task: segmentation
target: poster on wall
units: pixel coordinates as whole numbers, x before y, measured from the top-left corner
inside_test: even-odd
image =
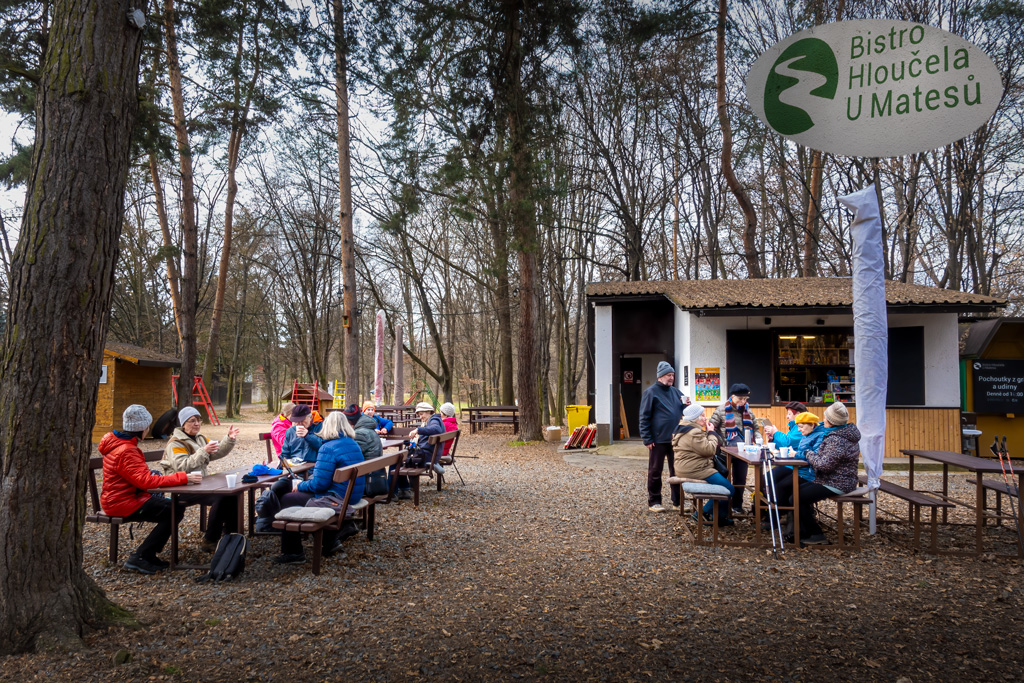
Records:
[[[706,368],[699,367],[694,369],[695,375],[695,381],[694,379],[696,399],[699,402],[714,402],[721,401],[721,386],[720,367]]]
[[[986,359],[972,361],[973,377],[974,413],[1024,413],[1024,360],[1002,360]]]

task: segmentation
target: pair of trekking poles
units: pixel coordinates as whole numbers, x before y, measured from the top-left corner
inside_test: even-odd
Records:
[[[762,446],[760,453],[760,458],[762,466],[762,472],[764,483],[764,494],[768,504],[767,509],[769,517],[769,524],[772,540],[772,548],[773,556],[778,560],[780,553],[784,554],[785,550],[781,517],[775,484],[773,468],[774,457],[770,449]]]
[[[990,447],[993,453],[999,459],[1012,517],[1016,528],[1021,551],[1024,552],[1024,535],[1021,528],[1021,514],[1020,491],[1017,485],[1017,480],[1012,461],[1008,453],[1006,442],[1005,434],[1000,441],[998,435]]]

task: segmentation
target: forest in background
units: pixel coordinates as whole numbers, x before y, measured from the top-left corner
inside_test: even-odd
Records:
[[[295,379],[324,381],[345,378],[344,315],[358,332],[360,394],[371,389],[374,314],[385,310],[391,350],[395,324],[404,326],[408,390],[428,383],[440,396],[473,403],[535,402],[542,423],[560,420],[566,404],[585,402],[585,288],[588,281],[843,276],[850,271],[849,217],[834,200],[875,180],[881,189],[888,279],[1006,297],[1009,314],[1020,313],[1024,284],[1022,73],[1024,5],[1013,0],[801,1],[717,1],[543,0],[530,4],[476,0],[325,0],[288,3],[278,0],[156,0],[150,5],[140,80],[140,115],[127,191],[109,338],[192,358],[198,373],[223,377],[235,388],[248,375],[262,376],[269,396],[278,397]],[[1003,76],[1005,97],[988,125],[959,142],[931,152],[886,160],[817,155],[768,131],[746,106],[742,80],[757,55],[791,33],[838,18],[894,18],[938,26],[963,36],[990,54]],[[36,80],[49,26],[49,2],[0,2],[0,105],[22,122],[0,172],[11,193],[23,188],[29,166]],[[340,158],[350,159],[356,287],[346,312],[343,291]],[[0,212],[0,294],[5,301],[21,211],[16,204]],[[722,159],[728,160],[748,210],[731,191]],[[719,25],[724,46],[724,81],[715,69]],[[343,155],[339,129],[342,109],[351,134]]]

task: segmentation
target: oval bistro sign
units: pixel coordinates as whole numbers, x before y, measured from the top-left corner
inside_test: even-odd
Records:
[[[753,110],[771,129],[804,146],[839,155],[886,157],[929,151],[967,136],[986,123],[996,109],[1003,91],[1000,73],[988,55],[968,41],[944,30],[913,22],[881,20],[859,20],[827,24],[799,32],[774,45],[756,60],[746,78],[747,98]]]

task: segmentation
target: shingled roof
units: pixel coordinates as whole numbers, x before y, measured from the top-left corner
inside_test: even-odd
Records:
[[[808,278],[723,280],[648,281],[590,283],[587,289],[588,297],[630,298],[661,294],[683,309],[721,311],[740,309],[850,309],[853,303],[851,278]],[[920,285],[886,281],[886,299],[890,308],[938,307],[962,311],[993,311],[1006,304],[1005,299]]]
[[[181,365],[181,360],[172,356],[130,344],[108,341],[105,345],[105,353],[140,366],[163,367],[175,367]]]

